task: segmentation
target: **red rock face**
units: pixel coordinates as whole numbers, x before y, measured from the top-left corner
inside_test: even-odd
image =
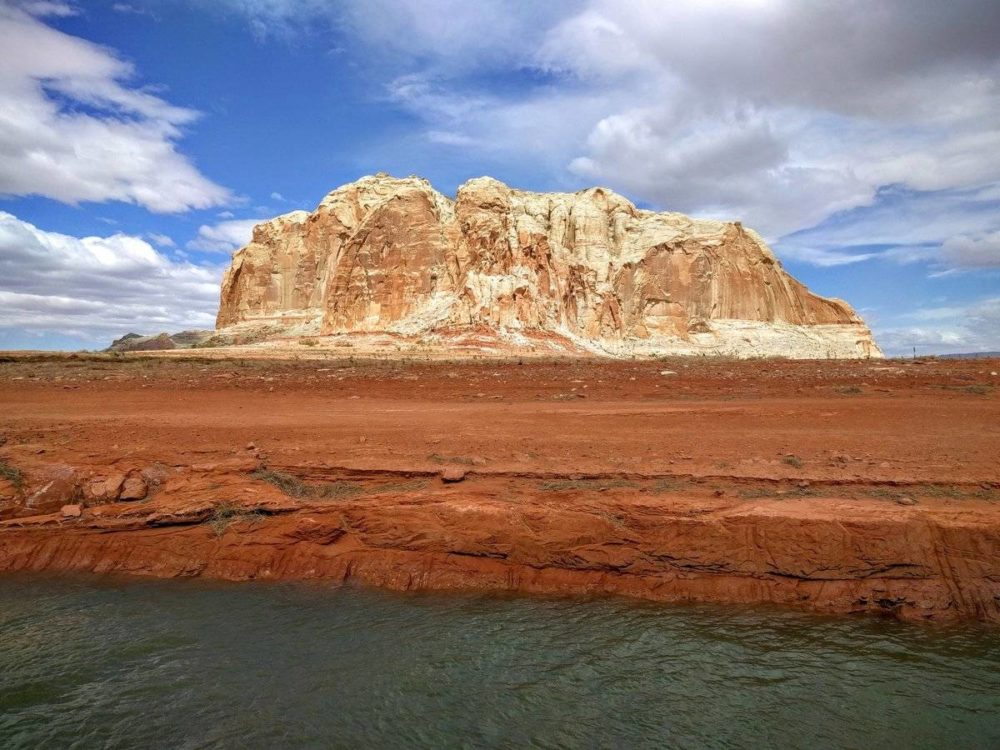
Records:
[[[519,192],[487,177],[467,182],[452,201],[418,178],[397,179],[380,174],[337,189],[311,214],[297,212],[257,225],[252,243],[236,253],[223,281],[218,326],[273,324],[301,327],[299,332],[333,334],[384,332],[423,337],[445,329],[489,329],[504,337],[535,331],[555,334],[594,352],[612,355],[710,353],[744,356],[841,357],[881,356],[867,328],[846,302],[816,296],[789,275],[758,235],[736,223],[694,220],[683,215],[639,210],[619,195],[597,188],[566,195]]]

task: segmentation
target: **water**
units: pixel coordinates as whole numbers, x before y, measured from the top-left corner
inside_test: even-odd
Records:
[[[931,628],[885,621],[828,618],[768,609],[648,605],[625,601],[404,594],[301,585],[19,577],[0,578],[0,747],[229,748],[321,747],[756,748],[1000,748],[1000,632],[983,627]]]

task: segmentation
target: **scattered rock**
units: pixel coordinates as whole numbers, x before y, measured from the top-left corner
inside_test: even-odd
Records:
[[[140,472],[147,485],[147,496],[150,494],[165,481],[171,472],[167,466],[159,463],[155,463],[145,468]]]
[[[913,498],[907,497],[900,497],[895,500],[895,502],[900,505],[909,506],[915,505],[918,503]]]
[[[40,512],[55,512],[65,504],[71,503],[78,493],[78,486],[76,482],[76,471],[72,467],[63,465],[53,465],[42,470],[37,477],[37,484],[25,502],[25,506]]]
[[[253,442],[248,442],[244,448],[248,451],[252,451],[256,450],[256,444]]]
[[[62,506],[60,511],[62,516],[65,518],[79,518],[82,514],[82,506],[79,504],[67,504]]]
[[[658,373],[662,376],[670,376],[679,374],[675,371],[669,370],[663,370]]]
[[[113,474],[113,475],[92,480],[84,489],[84,495],[85,499],[101,502],[104,501],[113,501],[118,499],[119,493],[126,478],[124,474]]]
[[[120,500],[126,501],[143,500],[147,495],[148,491],[148,487],[146,482],[140,474],[136,473],[132,473],[126,478],[119,496]]]
[[[460,482],[464,480],[466,476],[466,470],[460,467],[447,467],[441,471],[440,476],[443,482],[450,483]]]

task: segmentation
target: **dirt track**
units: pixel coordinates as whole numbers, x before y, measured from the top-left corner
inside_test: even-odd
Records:
[[[9,479],[0,483],[0,569],[80,569],[166,575],[350,578],[400,588],[482,587],[542,591],[601,591],[667,600],[776,601],[836,612],[887,611],[904,617],[1000,619],[1000,408],[1000,360],[737,362],[715,360],[499,362],[238,361],[131,356],[115,359],[14,357],[0,365],[0,457]],[[145,486],[145,499],[124,503],[100,489],[109,477]],[[84,506],[80,518],[61,514],[66,504]],[[438,476],[446,469],[466,476],[448,484]]]

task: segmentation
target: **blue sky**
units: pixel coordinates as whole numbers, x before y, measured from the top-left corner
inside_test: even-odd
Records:
[[[257,219],[315,205],[336,186],[377,171],[424,176],[447,195],[468,178],[488,174],[527,190],[575,190],[595,184],[607,185],[644,207],[743,221],[765,235],[790,271],[818,293],[847,299],[865,316],[888,353],[1000,350],[1000,6],[988,0],[800,3],[793,0],[633,0],[530,3],[371,0],[364,3],[275,0],[0,0],[0,211],[0,348],[99,348],[123,333],[212,327],[221,271]]]

